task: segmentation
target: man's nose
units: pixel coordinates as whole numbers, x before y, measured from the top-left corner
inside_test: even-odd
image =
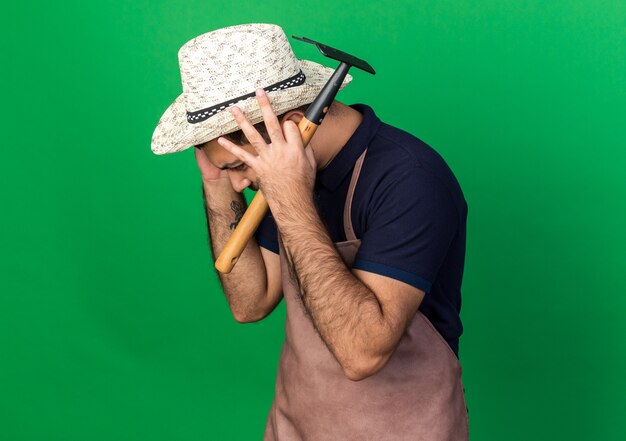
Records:
[[[233,189],[237,192],[241,192],[249,185],[250,181],[241,174],[230,170],[228,170],[228,175],[232,185]]]

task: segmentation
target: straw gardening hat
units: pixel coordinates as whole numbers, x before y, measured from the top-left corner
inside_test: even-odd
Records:
[[[159,155],[178,152],[240,129],[233,117],[226,109],[236,104],[243,112],[251,123],[255,124],[263,120],[255,95],[255,90],[260,87],[264,88],[277,116],[302,105],[311,103],[334,71],[313,61],[297,59],[294,54],[283,30],[278,26],[270,24],[245,24],[219,29],[199,36],[184,44],[178,53],[183,91],[165,111],[154,132],[151,144],[152,151]],[[348,75],[340,88],[344,88],[350,81],[352,77]]]

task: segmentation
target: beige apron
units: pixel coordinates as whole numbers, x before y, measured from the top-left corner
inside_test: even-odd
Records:
[[[285,328],[285,340],[282,348],[276,383],[275,398],[268,417],[264,440],[296,441],[357,440],[394,440],[455,441],[468,439],[468,422],[459,362],[448,344],[421,312],[417,312],[388,362],[379,372],[357,383],[346,378],[339,364],[320,338],[305,310],[297,289],[291,281],[282,245],[279,240],[283,291],[287,312]],[[347,241],[334,243],[348,268],[352,268],[360,243],[353,231],[351,220],[351,205],[354,191],[365,155],[366,149],[355,164],[344,210],[344,225]]]

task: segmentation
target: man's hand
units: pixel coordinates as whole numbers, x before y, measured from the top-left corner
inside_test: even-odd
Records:
[[[219,169],[210,162],[205,152],[201,148],[195,147],[194,150],[197,163],[199,170],[200,170],[203,181],[213,181],[218,180],[224,178],[228,179],[227,171]]]
[[[257,152],[258,156],[249,153],[223,137],[218,138],[218,143],[250,167],[257,174],[257,184],[264,195],[273,212],[289,209],[295,201],[301,200],[304,195],[312,195],[317,167],[313,152],[310,147],[304,150],[300,133],[295,122],[288,120],[281,126],[263,89],[257,89],[257,98],[271,142],[269,146],[237,106],[232,106],[231,112],[245,135]]]

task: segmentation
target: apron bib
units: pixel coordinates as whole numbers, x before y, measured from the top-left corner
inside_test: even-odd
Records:
[[[264,437],[265,441],[393,440],[460,441],[468,439],[468,422],[459,361],[447,343],[423,314],[418,310],[387,364],[375,374],[358,382],[350,381],[315,329],[300,298],[298,288],[291,282],[284,251],[279,240],[283,293],[286,306],[285,340],[282,347],[276,382],[275,397],[269,414]],[[367,150],[365,150],[355,164],[344,208],[344,227],[347,241],[335,243],[335,247],[348,268],[352,268],[360,243],[352,229],[351,208],[354,191]]]

